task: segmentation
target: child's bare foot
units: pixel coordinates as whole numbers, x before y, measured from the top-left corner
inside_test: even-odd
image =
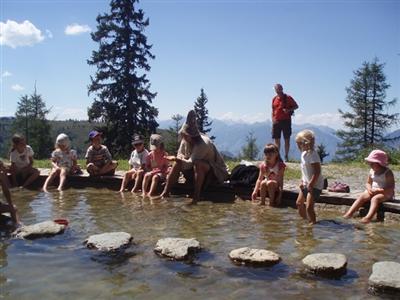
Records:
[[[343,215],[343,218],[347,219],[351,218],[351,215],[350,215],[346,213],[346,214]]]
[[[359,221],[362,223],[367,224],[371,222],[371,219],[369,218],[364,217]]]

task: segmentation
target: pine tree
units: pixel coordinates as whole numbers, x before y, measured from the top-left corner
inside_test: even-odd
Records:
[[[326,152],[326,148],[324,144],[322,144],[322,143],[317,146],[317,152],[320,158],[321,162],[322,163],[323,163],[323,159],[330,154]]]
[[[24,135],[27,143],[31,146],[35,153],[35,157],[40,158],[48,158],[50,154],[53,144],[51,139],[50,128],[51,127],[46,117],[50,110],[46,108],[45,102],[43,101],[42,96],[38,94],[35,86],[34,92],[31,96],[25,95],[21,96],[20,100],[17,105],[17,110],[15,114],[16,119],[14,120],[13,131]]]
[[[212,123],[213,122],[208,120],[208,110],[206,107],[206,105],[208,101],[207,95],[205,93],[203,88],[202,87],[200,95],[197,99],[194,104],[194,109],[196,113],[197,122],[198,126],[200,132],[205,133],[207,133],[211,131],[210,125],[211,127]],[[214,140],[216,136],[212,136],[211,139]]]
[[[139,0],[112,0],[110,4],[110,12],[97,17],[97,31],[92,33],[92,40],[100,44],[98,50],[93,52],[87,64],[97,66],[97,71],[88,88],[88,92],[97,96],[88,111],[89,121],[101,121],[105,123],[104,127],[100,128],[104,133],[106,143],[116,155],[127,155],[131,150],[131,137],[135,133],[147,136],[154,132],[158,125],[155,119],[159,111],[151,105],[156,93],[150,92],[150,83],[146,76],[146,72],[150,71],[149,59],[156,58],[150,51],[152,46],[148,44],[144,31],[149,24],[149,19],[144,17],[144,11],[135,7]]]
[[[247,135],[246,140],[247,144],[242,148],[242,157],[245,159],[249,160],[253,160],[257,159],[259,153],[259,149],[257,145],[256,144],[256,137],[255,137],[253,132],[249,132],[248,137]]]
[[[390,86],[386,81],[386,77],[383,72],[384,64],[379,63],[379,61],[376,57],[373,62],[364,62],[361,68],[354,72],[354,78],[350,81],[350,86],[346,88],[347,96],[346,101],[350,108],[350,112],[343,112],[340,108],[339,111],[344,122],[345,129],[337,131],[337,135],[343,140],[336,154],[340,159],[354,159],[361,150],[380,145],[383,141],[383,137],[389,127],[397,122],[399,117],[398,113],[389,114],[388,109],[396,104],[397,98],[386,102],[386,91]]]
[[[168,130],[170,136],[170,140],[167,144],[167,151],[170,153],[176,153],[179,147],[179,131],[181,128],[182,124],[183,116],[179,114],[174,114],[176,115],[172,115],[171,119],[174,121],[173,126],[170,126]]]

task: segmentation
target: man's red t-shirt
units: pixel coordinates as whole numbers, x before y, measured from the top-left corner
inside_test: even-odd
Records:
[[[290,120],[291,118],[291,114],[290,112],[286,112],[282,109],[292,109],[296,107],[297,107],[297,103],[295,101],[291,96],[287,95],[286,96],[286,104],[283,103],[285,99],[281,99],[278,95],[273,98],[272,102],[272,106],[273,120],[277,121],[286,120]]]

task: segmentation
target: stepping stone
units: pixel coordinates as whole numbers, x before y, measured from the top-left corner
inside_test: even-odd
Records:
[[[108,252],[117,251],[124,247],[128,246],[131,242],[133,238],[129,233],[123,232],[110,232],[108,233],[97,234],[91,236],[84,242],[89,249],[96,249],[104,252]]]
[[[51,221],[47,221],[35,224],[32,225],[22,226],[15,231],[14,232],[15,237],[25,239],[32,239],[36,238],[53,236],[61,233],[65,230],[66,226],[66,225],[55,223],[57,222]]]
[[[329,277],[340,277],[346,273],[347,259],[345,255],[337,253],[318,253],[314,254],[311,254],[305,257],[302,261],[308,271],[317,275]]]
[[[234,249],[228,255],[231,260],[236,264],[244,265],[263,266],[270,266],[278,263],[281,259],[279,255],[274,252],[268,250],[260,249],[254,249],[247,247],[242,248]]]
[[[369,286],[371,291],[375,293],[393,293],[400,294],[400,264],[396,262],[386,261],[378,262],[373,265],[372,269],[372,273],[369,279]]]
[[[154,250],[156,253],[174,260],[185,260],[191,255],[200,250],[200,243],[193,238],[189,239],[179,238],[166,238],[158,240],[158,241]]]

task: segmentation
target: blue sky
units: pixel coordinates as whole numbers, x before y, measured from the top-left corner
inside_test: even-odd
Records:
[[[353,76],[353,71],[360,67],[363,61],[372,61],[375,56],[385,63],[385,72],[390,88],[387,92],[388,99],[400,96],[400,1],[232,1],[213,0],[159,1],[143,0],[139,5],[150,19],[150,25],[145,32],[157,58],[150,63],[152,68],[148,76],[152,85],[152,91],[159,93],[153,103],[159,109],[161,121],[177,113],[186,115],[203,87],[209,99],[208,106],[210,116],[214,118],[240,120],[251,122],[270,119],[274,83],[281,82],[286,92],[294,97],[300,107],[295,116],[295,123],[311,123],[331,126],[337,128],[341,126],[338,108],[346,109],[345,90]],[[84,119],[94,96],[87,96],[87,87],[96,69],[87,65],[86,61],[97,47],[90,37],[90,30],[96,30],[96,15],[109,11],[109,1],[73,0],[66,1],[50,0],[29,1],[15,0],[1,0],[1,89],[0,116],[14,115],[19,97],[32,92],[36,81],[38,91],[52,110],[50,117],[57,119]],[[399,112],[400,104],[394,109]]]

